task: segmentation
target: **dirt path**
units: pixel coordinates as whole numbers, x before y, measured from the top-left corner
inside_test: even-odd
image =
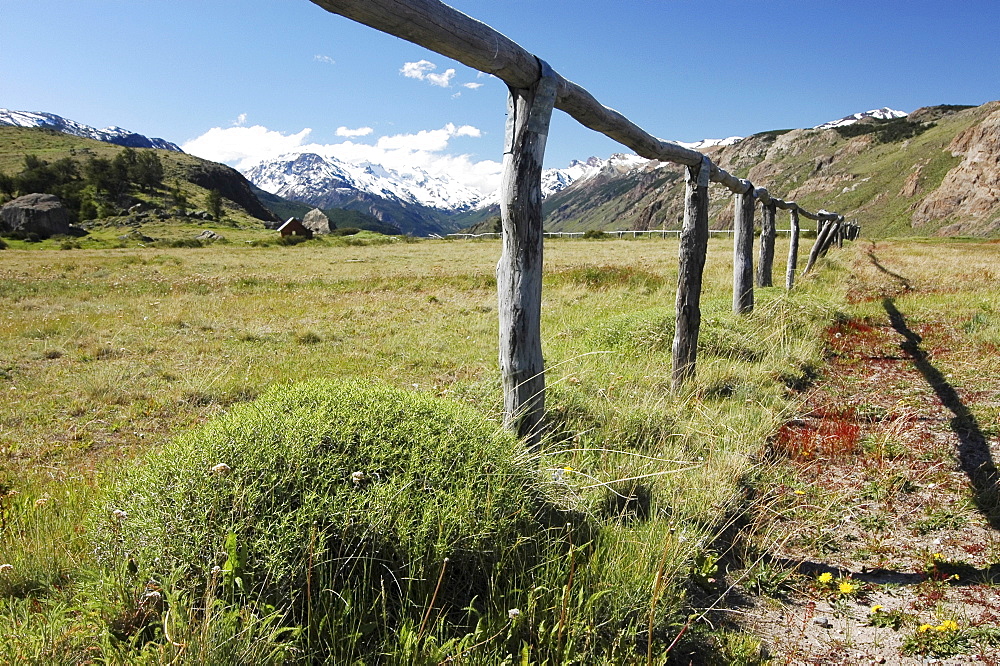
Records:
[[[855,299],[869,302],[868,317],[844,319],[828,330],[829,364],[820,382],[805,394],[804,416],[785,425],[771,446],[778,464],[757,503],[760,520],[767,525],[764,552],[750,554],[751,567],[731,573],[748,605],[736,613],[742,626],[762,637],[774,664],[941,664],[1000,663],[1000,547],[996,423],[983,426],[970,406],[999,398],[1000,377],[954,378],[946,368],[970,350],[963,344],[961,322],[946,309],[921,308],[918,324],[907,310],[919,293],[909,279],[883,264],[873,248],[863,261],[865,271],[856,271]]]

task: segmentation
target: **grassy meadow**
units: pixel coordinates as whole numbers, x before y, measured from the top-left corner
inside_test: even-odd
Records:
[[[543,345],[547,368],[549,437],[540,450],[523,456],[533,480],[525,493],[543,495],[586,531],[548,527],[533,539],[531,567],[508,580],[465,572],[478,594],[463,608],[444,608],[447,561],[429,561],[427,574],[387,609],[385,590],[368,590],[349,605],[332,586],[314,594],[325,610],[302,614],[238,591],[232,582],[244,559],[232,536],[221,556],[223,582],[188,583],[170,571],[158,571],[155,589],[170,606],[144,607],[154,584],[128,551],[107,559],[111,499],[137,479],[174,484],[160,472],[182,464],[173,443],[193,432],[209,433],[222,415],[303,380],[360,380],[466,406],[501,430],[494,267],[500,245],[485,241],[374,241],[321,240],[292,246],[217,245],[201,248],[8,249],[0,253],[0,579],[0,661],[15,663],[468,663],[685,663],[696,654],[709,661],[754,663],[760,644],[704,617],[717,600],[718,553],[732,546],[748,495],[746,480],[760,464],[765,441],[797,410],[800,390],[822,371],[825,328],[843,315],[851,283],[846,266],[861,247],[834,252],[790,294],[779,288],[759,289],[755,314],[740,319],[731,314],[731,240],[711,239],[706,270],[698,376],[680,395],[669,392],[677,254],[676,240],[547,240],[543,302]],[[513,546],[502,555],[519,567]]]

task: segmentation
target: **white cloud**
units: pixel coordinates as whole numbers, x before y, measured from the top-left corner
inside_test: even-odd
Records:
[[[438,67],[429,61],[425,60],[421,60],[416,62],[406,62],[399,71],[406,77],[420,80],[424,80],[427,74]]]
[[[336,61],[332,58],[326,55],[318,54],[314,56],[314,61],[332,65],[336,64]]]
[[[247,113],[240,113],[237,118],[233,123],[234,126],[244,126],[246,122],[247,118]]]
[[[336,128],[336,135],[342,137],[360,137],[372,134],[374,130],[370,127],[363,127],[355,129],[351,129],[344,126]]]
[[[485,84],[473,82],[470,82],[462,84],[463,87],[474,90],[479,88],[483,86]]]
[[[202,135],[183,144],[182,148],[185,152],[204,158],[229,164],[241,170],[249,167],[263,160],[292,151],[301,145],[311,132],[311,128],[306,128],[295,134],[287,135],[271,130],[259,125],[248,127],[212,128]]]
[[[287,154],[309,152],[332,157],[351,163],[370,163],[405,172],[419,168],[434,176],[445,175],[484,194],[491,194],[499,185],[502,163],[494,160],[476,160],[468,154],[451,154],[447,151],[453,138],[482,138],[482,132],[474,126],[448,123],[443,128],[378,137],[372,144],[351,140],[374,133],[370,128],[351,129],[344,127],[338,128],[337,134],[348,139],[340,143],[327,144],[305,143],[312,131],[308,128],[294,134],[285,134],[259,126],[247,127],[213,128],[204,134],[181,145],[185,151],[200,157],[230,164],[240,170],[245,171],[261,161]]]
[[[432,84],[440,87],[447,88],[451,86],[451,81],[454,77],[456,73],[456,69],[450,68],[440,74],[430,73],[426,75],[426,80]]]
[[[444,88],[450,88],[452,81],[456,75],[456,70],[452,68],[447,69],[443,72],[439,73],[434,73],[437,69],[437,65],[427,60],[421,60],[414,62],[406,62],[399,71],[404,77],[425,81],[433,85]],[[464,87],[469,87],[467,83]]]

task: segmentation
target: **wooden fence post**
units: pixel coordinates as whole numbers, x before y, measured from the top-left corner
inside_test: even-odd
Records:
[[[675,332],[672,348],[672,388],[675,392],[680,389],[684,382],[694,376],[696,367],[697,347],[701,319],[700,302],[704,266],[706,261],[708,238],[708,189],[711,166],[710,159],[706,155],[699,168],[686,167],[685,204],[683,226],[679,241],[679,266],[675,313]]]
[[[816,240],[811,250],[806,266],[803,271],[803,275],[809,272],[818,258],[826,244],[828,239],[832,232],[834,227],[834,222],[830,220],[825,220],[821,219],[819,222],[819,229]]]
[[[754,305],[753,282],[753,249],[754,231],[753,224],[755,204],[755,192],[752,184],[747,181],[746,191],[735,195],[733,281],[733,311],[737,314],[746,314],[752,312]]]
[[[797,268],[798,252],[800,229],[799,216],[797,208],[791,208],[790,213],[790,240],[786,271],[786,289],[791,290],[794,285],[795,272]]]
[[[545,384],[540,332],[543,241],[541,202],[541,170],[547,134],[557,91],[557,81],[548,65],[541,61],[541,78],[533,87],[526,89],[509,87],[508,110],[500,201],[503,236],[501,257],[497,267],[499,330],[499,354],[504,396],[504,425],[533,446],[540,442],[540,425],[544,411]]]
[[[773,287],[773,264],[776,229],[775,221],[776,205],[773,201],[762,206],[762,224],[760,240],[759,258],[756,276],[756,286],[761,287]]]
[[[830,224],[832,229],[827,236],[822,246],[819,251],[819,256],[822,257],[826,255],[830,248],[837,239],[839,237],[842,226],[842,221],[834,219]]]

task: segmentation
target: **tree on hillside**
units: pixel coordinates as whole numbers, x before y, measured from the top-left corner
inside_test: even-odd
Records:
[[[75,221],[76,212],[79,208],[83,183],[78,171],[76,162],[70,158],[63,158],[51,163],[32,154],[24,156],[23,169],[12,177],[3,177],[7,182],[0,184],[0,191],[4,191],[11,196],[38,193],[52,194],[60,198],[70,212],[71,221]]]
[[[13,197],[16,190],[15,185],[14,178],[0,171],[0,202]]]
[[[20,194],[43,193],[60,194],[57,190],[70,183],[79,179],[76,163],[70,158],[63,158],[54,163],[50,163],[33,154],[29,154],[24,156],[24,166],[21,172],[14,177],[14,187]]]
[[[84,169],[84,174],[87,184],[93,187],[97,193],[107,196],[111,201],[117,201],[128,192],[129,186],[124,163],[117,160],[113,161],[105,158],[91,156],[85,164]]]
[[[173,186],[170,191],[171,199],[174,207],[180,210],[182,213],[186,211],[189,205],[188,200],[186,196],[181,189],[179,183],[175,181]]]
[[[210,189],[207,196],[206,207],[216,221],[222,220],[223,215],[223,208],[222,197],[218,190]]]
[[[141,187],[152,190],[161,187],[164,174],[164,168],[162,162],[158,153],[153,150],[147,150],[140,153],[135,180]]]

